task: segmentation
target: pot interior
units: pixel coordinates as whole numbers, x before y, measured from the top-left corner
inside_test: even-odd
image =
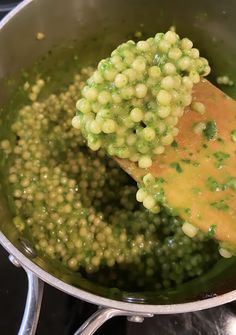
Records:
[[[235,19],[233,15],[235,4],[233,0],[217,3],[213,0],[208,1],[202,0],[192,2],[187,9],[185,0],[179,0],[174,3],[170,0],[162,1],[150,0],[146,1],[128,0],[124,1],[94,0],[84,1],[72,0],[68,2],[61,0],[34,0],[29,2],[0,29],[0,110],[1,114],[0,133],[1,139],[9,138],[13,143],[15,139],[10,129],[17,110],[27,102],[27,95],[22,86],[26,79],[33,82],[39,72],[43,78],[47,76],[51,78],[46,94],[59,90],[70,83],[72,76],[83,66],[96,65],[99,60],[107,56],[119,44],[123,41],[134,38],[134,33],[141,30],[143,39],[161,31],[166,31],[171,25],[175,25],[177,32],[182,36],[188,36],[200,50],[203,55],[208,58],[212,69],[210,79],[214,83],[218,75],[229,75],[231,80],[236,80],[236,46],[234,38],[236,32]],[[73,273],[42,255],[33,255],[32,261],[58,278],[72,285],[97,295],[121,301],[154,304],[163,304],[184,303],[207,298],[229,292],[236,289],[236,259],[218,261],[216,266],[200,277],[173,289],[150,292],[133,292],[123,291],[116,288],[107,288],[87,280],[80,274]],[[21,236],[16,230],[12,223],[12,207],[8,197],[5,171],[8,163],[7,157],[1,154],[1,179],[0,218],[2,232],[20,251],[30,257],[25,251],[24,245],[26,241],[32,244],[30,236]],[[224,90],[231,96],[236,98],[236,91],[234,87],[229,87]],[[38,41],[35,37],[38,31],[45,33],[45,39]]]

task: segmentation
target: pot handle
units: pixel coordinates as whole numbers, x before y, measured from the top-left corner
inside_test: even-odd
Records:
[[[27,269],[22,266],[25,271],[27,275],[28,283],[28,289],[26,303],[24,313],[18,335],[35,335],[39,317],[40,312],[44,286],[44,282],[40,279],[33,273]],[[13,256],[9,256],[10,261],[17,267],[21,267],[21,265]]]
[[[138,322],[143,322],[144,318],[147,317],[151,317],[154,315],[152,314],[147,314],[122,310],[110,308],[99,308],[89,319],[85,321],[83,325],[73,334],[76,335],[90,335],[94,334],[97,329],[108,320],[116,316],[127,316],[129,321]]]

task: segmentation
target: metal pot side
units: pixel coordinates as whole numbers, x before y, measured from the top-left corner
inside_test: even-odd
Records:
[[[83,40],[90,40],[94,33],[103,37],[101,48],[94,53],[94,61],[99,60],[100,55],[104,54],[114,46],[128,38],[134,32],[143,29],[147,36],[152,36],[158,31],[164,31],[174,24],[181,35],[190,36],[203,52],[210,60],[213,68],[222,73],[229,71],[236,73],[236,65],[234,61],[236,54],[236,46],[234,38],[236,32],[235,19],[233,15],[234,1],[220,2],[200,0],[191,1],[191,6],[187,7],[184,0],[173,1],[169,0],[164,1],[150,0],[146,1],[136,0],[72,0],[68,1],[60,0],[25,0],[6,17],[0,23],[0,105],[4,104],[9,98],[9,90],[4,83],[5,79],[15,75],[21,68],[28,67],[55,45],[64,43],[68,44],[75,39],[79,42]],[[100,287],[76,276],[34,253],[21,236],[17,233],[12,224],[10,211],[6,201],[3,182],[0,197],[0,219],[1,225],[0,242],[11,255],[26,269],[32,272],[45,282],[73,296],[95,304],[136,313],[167,314],[194,311],[212,307],[232,301],[236,298],[236,271],[235,260],[223,261],[202,277],[175,290],[156,292],[131,293]],[[45,33],[45,39],[39,43],[35,37],[38,31]],[[1,114],[2,124],[9,122],[8,115]],[[224,50],[230,50],[229,57]]]

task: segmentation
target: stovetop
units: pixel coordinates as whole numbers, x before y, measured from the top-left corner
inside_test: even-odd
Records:
[[[183,335],[236,335],[236,302],[222,306],[203,311],[176,315],[162,315],[147,319],[141,324],[137,324],[129,321],[124,317],[117,317],[109,321],[96,332],[96,335]],[[46,284],[45,287],[39,322],[36,335],[72,335],[87,318],[97,310],[97,306],[82,301],[74,298]],[[9,262],[7,252],[0,246],[0,335],[13,335],[17,334],[23,313],[27,290],[27,284],[26,275],[23,270],[15,267]],[[0,19],[4,16],[13,3],[21,2],[14,0],[0,0]]]

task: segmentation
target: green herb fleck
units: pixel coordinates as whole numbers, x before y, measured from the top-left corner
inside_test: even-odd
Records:
[[[164,203],[165,201],[165,194],[163,188],[160,188],[154,195],[154,199],[155,199],[157,203]]]
[[[235,144],[236,142],[236,129],[234,130],[232,130],[231,133],[231,139]]]
[[[193,160],[189,159],[181,159],[182,162],[186,164],[190,164],[194,166],[194,167],[198,167],[200,164],[197,162]]]
[[[236,178],[234,177],[228,177],[224,183],[220,183],[216,181],[213,177],[208,177],[206,181],[206,185],[208,189],[212,192],[221,191],[223,191],[227,189],[231,189],[236,191]]]
[[[229,188],[236,191],[236,178],[234,177],[229,177],[225,183],[225,187],[228,188]]]
[[[188,164],[192,163],[191,162],[191,160],[189,159],[181,159],[182,162]]]
[[[165,183],[166,182],[164,178],[162,177],[156,177],[155,179],[156,183],[161,184]]]
[[[229,208],[228,203],[227,205],[223,199],[212,203],[210,203],[210,205],[220,211],[227,211]]]
[[[206,185],[209,191],[210,190],[212,192],[214,192],[222,190],[222,188],[221,184],[218,183],[214,178],[210,176],[211,177],[208,177],[206,181]]]
[[[205,143],[201,146],[206,149],[208,148],[208,145]]]
[[[215,236],[217,225],[214,224],[210,226],[208,230],[207,235],[209,238],[213,238]]]
[[[178,146],[178,142],[177,144],[176,140],[174,140],[171,145],[172,147],[177,148]]]
[[[196,187],[195,187],[193,188],[192,189],[192,193],[197,194],[201,194],[201,189]]]
[[[160,66],[164,65],[167,61],[167,55],[163,54],[164,55],[161,55],[157,53],[154,57],[153,64],[156,65]]]
[[[206,127],[203,131],[203,134],[204,136],[208,141],[214,139],[216,137],[217,131],[216,122],[213,120],[206,122]]]
[[[170,164],[171,167],[175,169],[178,173],[182,173],[183,171],[183,170],[181,166],[178,162],[174,162]]]
[[[179,213],[178,212],[176,209],[171,207],[165,206],[165,210],[168,215],[173,216],[178,216]]]
[[[191,215],[191,209],[189,208],[184,208],[184,213],[188,214],[186,215]]]
[[[215,165],[217,168],[221,168],[225,163],[225,160],[229,158],[230,156],[229,154],[219,151],[217,152],[216,152],[212,155],[216,158],[216,162]]]

